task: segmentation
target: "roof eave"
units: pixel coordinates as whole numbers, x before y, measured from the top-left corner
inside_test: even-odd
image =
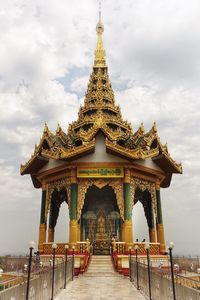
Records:
[[[183,174],[182,173],[182,168],[181,164],[178,164],[172,161],[172,159],[168,156],[165,154],[163,153],[157,156],[152,158],[153,161],[162,169],[167,173]]]
[[[30,174],[34,174],[38,172],[47,162],[48,164],[49,159],[41,156],[39,155],[35,155],[34,157],[27,162],[24,166],[22,165],[21,164],[21,169],[20,171],[21,175]]]

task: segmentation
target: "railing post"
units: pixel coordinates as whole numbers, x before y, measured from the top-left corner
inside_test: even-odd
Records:
[[[117,253],[117,249],[116,240],[114,238],[112,243],[113,249],[113,254],[116,254]]]
[[[72,246],[72,282],[74,278],[74,263],[75,257],[74,259],[75,250],[75,246]]]
[[[86,247],[85,245],[86,249],[86,251],[89,255],[90,253],[90,243],[89,239],[86,239]]]
[[[30,242],[29,245],[30,245],[29,250],[30,250],[29,257],[28,272],[27,284],[26,295],[26,300],[30,299],[29,298],[29,292],[30,278],[31,270],[32,258],[32,254],[34,247],[35,243],[34,242]]]
[[[171,272],[172,284],[173,295],[173,299],[176,300],[175,287],[174,275],[173,264],[172,250],[174,246],[175,245],[171,242],[169,247],[170,261]]]
[[[129,248],[129,274],[130,282],[132,277],[131,270],[131,249],[132,249],[130,245]]]
[[[152,300],[151,295],[151,282],[150,269],[150,265],[149,250],[150,246],[147,242],[147,244],[145,244],[146,254],[147,252],[147,258],[148,272],[148,277],[149,291],[149,299]]]
[[[66,289],[66,285],[67,271],[67,266],[68,252],[68,247],[69,247],[67,243],[65,246],[65,271],[64,275],[65,273],[64,278],[64,289]]]
[[[55,299],[54,298],[54,284],[55,270],[55,253],[57,246],[58,245],[54,243],[53,245],[52,243],[53,255],[53,266],[52,281],[52,293],[51,300]]]
[[[139,290],[139,276],[138,261],[138,245],[135,245],[134,247],[136,255],[136,271],[137,285],[137,290]]]

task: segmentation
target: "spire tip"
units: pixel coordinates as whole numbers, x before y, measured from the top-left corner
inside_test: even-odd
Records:
[[[97,46],[95,52],[95,59],[94,66],[97,67],[104,67],[106,65],[105,60],[105,51],[103,46],[102,35],[104,31],[104,27],[102,22],[101,19],[101,1],[99,1],[99,19],[96,27],[97,35],[98,35]]]

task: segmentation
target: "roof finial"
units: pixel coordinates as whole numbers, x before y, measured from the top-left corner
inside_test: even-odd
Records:
[[[101,1],[99,1],[99,22],[101,19]]]
[[[47,133],[49,129],[48,130],[48,126],[46,122],[45,123],[43,132],[46,133]]]
[[[96,29],[98,37],[97,44],[95,52],[95,59],[94,66],[97,67],[104,67],[106,66],[105,59],[105,51],[103,46],[102,35],[104,28],[103,24],[101,20],[101,1],[99,1],[99,20],[97,24]]]

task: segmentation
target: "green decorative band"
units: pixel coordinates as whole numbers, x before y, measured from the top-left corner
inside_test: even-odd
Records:
[[[160,190],[156,190],[157,206],[157,223],[159,224],[163,224],[162,213],[161,201]]]
[[[40,224],[44,224],[45,222],[45,213],[46,199],[46,190],[43,190],[42,193],[41,208],[41,209]]]
[[[131,200],[131,194],[130,183],[124,183],[124,200],[125,216],[125,220],[130,220],[132,219],[132,215]]]
[[[71,197],[70,212],[70,219],[72,220],[77,218],[77,207],[78,191],[78,185],[76,183],[72,183],[71,186]]]
[[[77,169],[77,177],[82,178],[110,178],[108,177],[115,178],[123,178],[124,176],[124,169],[120,167],[112,168],[100,168],[92,167],[88,168],[80,167],[78,168]]]

